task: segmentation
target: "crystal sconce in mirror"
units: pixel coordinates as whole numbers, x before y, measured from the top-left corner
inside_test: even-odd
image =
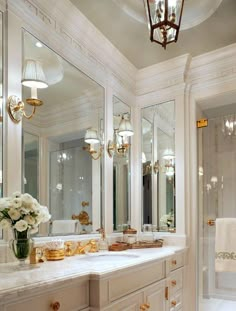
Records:
[[[227,116],[223,118],[222,123],[222,131],[225,136],[235,136],[236,134],[236,116],[234,115],[229,115],[231,116]]]
[[[87,128],[84,139],[85,143],[87,143],[87,146],[83,147],[83,150],[88,151],[90,155],[94,160],[97,160],[101,157],[102,153],[102,146],[98,147],[101,141],[100,141],[97,130],[92,128],[88,129]]]
[[[113,157],[113,156],[115,152],[118,156],[125,157],[130,147],[129,137],[133,135],[134,133],[132,126],[129,119],[129,114],[127,113],[120,116],[119,115],[120,121],[119,126],[118,128],[114,130],[114,141],[109,141],[108,143],[107,150],[109,157]]]
[[[25,109],[24,102],[20,100],[17,96],[13,95],[9,97],[7,103],[8,107],[8,111],[11,118],[15,123],[19,123],[22,119],[24,115],[27,119],[31,119],[35,113],[37,107],[41,106],[43,104],[42,100],[38,99],[37,92],[37,88],[47,88],[48,86],[42,66],[41,62],[31,59],[26,59],[23,72],[23,77],[21,83],[25,86],[31,88],[31,97],[26,99],[26,103],[32,106],[33,110],[31,114],[27,116]]]

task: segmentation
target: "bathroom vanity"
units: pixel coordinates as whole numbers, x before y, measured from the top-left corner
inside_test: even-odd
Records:
[[[0,264],[0,311],[24,311],[28,310],[41,311],[57,310],[66,311],[77,311],[81,310],[92,311],[104,310],[109,311],[137,311],[141,310],[162,311],[182,311],[182,292],[186,249],[178,247],[164,247],[160,249],[152,249],[132,250],[121,252],[101,252],[94,254],[69,257],[62,261],[46,262],[27,270],[17,271],[16,264]]]

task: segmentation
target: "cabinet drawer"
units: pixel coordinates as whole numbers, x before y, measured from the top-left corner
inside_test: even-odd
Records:
[[[170,290],[170,296],[173,296],[178,290],[182,289],[183,285],[183,269],[181,268],[179,269],[174,271],[170,273],[170,282],[169,286]]]
[[[180,290],[174,295],[170,297],[170,311],[177,311],[181,310],[182,306],[182,289]]]
[[[127,272],[124,274],[117,277],[112,278],[109,282],[109,301],[113,301],[126,295],[162,279],[165,277],[165,262],[157,262],[159,263],[154,263],[148,267],[140,269],[134,272]]]
[[[6,311],[24,311],[28,310],[41,311],[52,311],[51,303],[60,302],[60,311],[78,311],[84,309],[89,306],[89,281],[85,281],[74,285],[58,289],[57,291],[46,292],[46,293],[39,296],[34,296],[30,299],[22,301],[17,300],[19,301],[15,304],[10,304],[6,306]]]
[[[176,270],[177,269],[183,266],[184,264],[184,254],[182,253],[178,254],[176,254],[172,256],[169,262],[170,264],[170,271]]]

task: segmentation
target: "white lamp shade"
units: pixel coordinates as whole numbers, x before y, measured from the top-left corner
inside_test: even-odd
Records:
[[[147,161],[146,156],[144,152],[142,152],[142,163],[146,163]]]
[[[123,116],[119,125],[118,134],[121,136],[132,136],[134,134],[132,126],[129,120],[124,119],[124,118]]]
[[[40,62],[35,60],[34,60],[29,59],[25,61],[25,65],[24,65],[22,81],[21,82],[24,86],[32,88],[47,88],[48,86],[42,66]]]
[[[96,144],[100,142],[99,138],[98,137],[97,130],[93,129],[87,129],[87,132],[86,130],[84,141],[89,144]]]

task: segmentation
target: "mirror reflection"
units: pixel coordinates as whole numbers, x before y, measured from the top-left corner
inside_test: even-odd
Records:
[[[113,120],[114,138],[113,140],[116,145],[114,149],[113,164],[113,227],[114,231],[122,231],[127,228],[128,224],[130,224],[130,150],[131,142],[130,136],[133,136],[133,131],[132,126],[130,122],[130,118],[131,110],[129,106],[124,103],[114,96],[113,99]]]
[[[103,152],[103,121],[104,89],[99,85],[28,33],[24,31],[24,52],[22,82],[23,101],[30,105],[25,105],[25,116],[23,120],[23,131],[24,137],[23,141],[24,167],[24,190],[39,199],[40,203],[48,206],[52,217],[50,226],[39,229],[41,234],[68,234],[75,233],[80,234],[93,232],[100,227],[101,203]],[[37,80],[37,84],[32,84],[32,80]]]
[[[174,101],[164,103],[152,106],[142,109],[142,177],[143,181],[142,200],[142,215],[143,231],[175,231],[175,146],[175,106]]]

